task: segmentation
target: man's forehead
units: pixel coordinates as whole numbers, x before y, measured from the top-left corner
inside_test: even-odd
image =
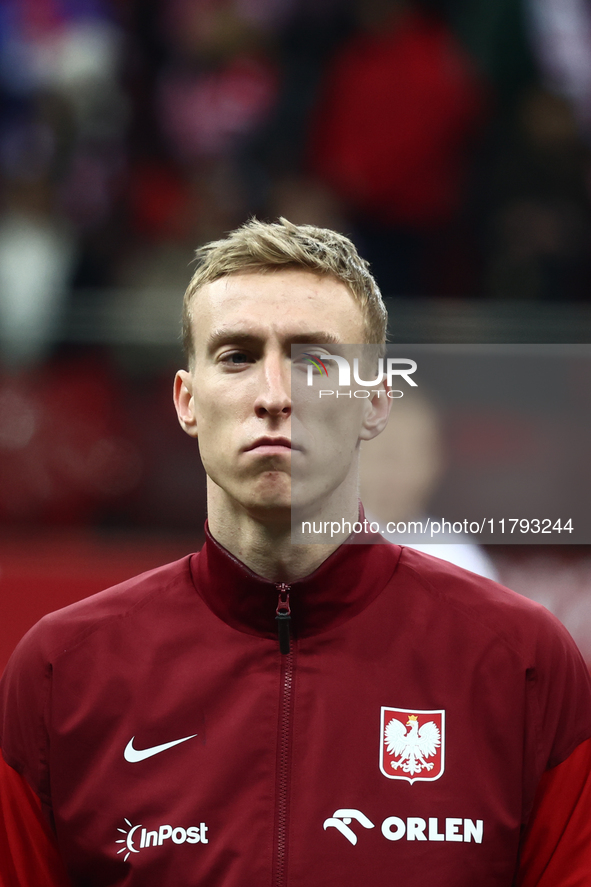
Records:
[[[242,294],[273,298],[279,301],[291,297],[295,294],[314,296],[337,297],[346,295],[354,301],[352,292],[347,284],[330,274],[321,274],[304,268],[279,267],[266,270],[257,269],[231,273],[204,284],[195,292],[194,299],[206,297],[209,302],[227,301],[238,297]]]
[[[281,337],[301,342],[343,342],[355,327],[357,339],[363,330],[363,317],[359,306],[347,285],[333,277],[318,275],[305,270],[290,269],[266,273],[258,272],[233,274],[204,285],[195,294],[191,310],[194,333],[202,342],[234,333],[236,338],[252,335],[266,335],[272,326]]]

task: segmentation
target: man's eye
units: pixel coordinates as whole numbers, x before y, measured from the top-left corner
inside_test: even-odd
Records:
[[[245,352],[232,352],[222,355],[221,360],[224,363],[231,366],[237,366],[245,364],[252,362],[250,357]]]
[[[228,361],[228,363],[248,363],[250,359],[247,354],[244,353],[244,351],[233,351],[229,354],[225,354],[223,359]]]

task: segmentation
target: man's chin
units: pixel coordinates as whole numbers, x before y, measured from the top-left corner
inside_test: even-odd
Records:
[[[243,498],[242,504],[251,516],[264,522],[274,521],[279,525],[289,526],[291,519],[291,488],[290,477],[277,478],[280,483],[262,483],[248,495]]]

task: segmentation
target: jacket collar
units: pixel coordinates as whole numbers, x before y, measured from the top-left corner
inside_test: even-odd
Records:
[[[342,545],[325,560],[311,575],[288,585],[292,620],[291,624],[294,637],[311,636],[342,624],[357,615],[377,597],[396,570],[401,551],[400,545],[382,544],[356,542]],[[248,633],[266,637],[277,637],[277,629],[275,619],[281,585],[263,578],[252,571],[216,541],[205,525],[206,540],[203,549],[191,558],[190,565],[195,588],[208,606],[219,618],[234,628]]]

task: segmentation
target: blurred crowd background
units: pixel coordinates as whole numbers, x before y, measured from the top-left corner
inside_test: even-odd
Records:
[[[24,560],[30,586],[54,576],[52,605],[62,604],[73,562],[96,565],[101,585],[160,555],[198,547],[203,522],[204,479],[193,444],[177,427],[170,400],[172,372],[180,362],[178,315],[195,248],[255,215],[330,226],[351,235],[371,264],[389,304],[393,342],[588,342],[591,327],[591,1],[574,0],[0,0],[0,529],[0,593],[19,595]],[[569,574],[581,598],[591,594],[587,550],[577,549],[550,566],[547,551],[528,554],[559,571],[566,600]],[[521,554],[496,553],[501,578],[530,592]],[[113,533],[137,534],[123,566]]]

